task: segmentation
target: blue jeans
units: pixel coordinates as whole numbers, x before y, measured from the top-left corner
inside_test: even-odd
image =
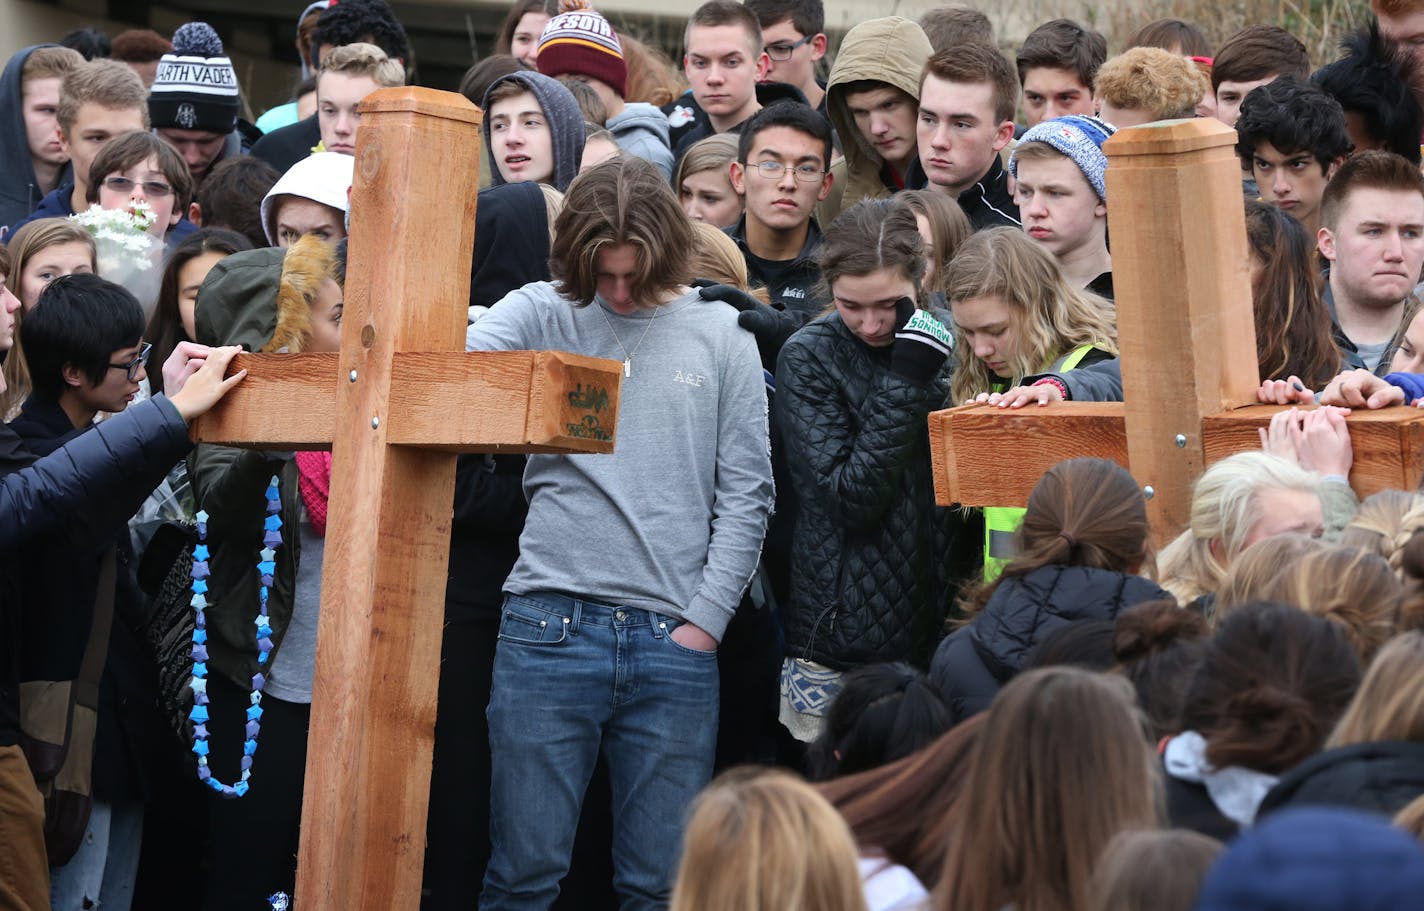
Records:
[[[140,857],[144,804],[138,801],[105,802],[96,800],[93,804],[85,836],[76,854],[65,865],[51,869],[51,898],[54,911],[77,911],[88,908],[118,909],[128,911],[131,905]]]
[[[583,798],[600,750],[605,757],[612,784],[614,884],[624,910],[666,908],[680,851],[681,832],[689,804],[711,777],[718,721],[719,689],[716,653],[690,650],[672,640],[670,633],[681,621],[646,611],[542,592],[505,598],[488,715],[492,756],[491,825],[492,854],[480,900],[480,909],[546,909],[553,903],[568,865]]]

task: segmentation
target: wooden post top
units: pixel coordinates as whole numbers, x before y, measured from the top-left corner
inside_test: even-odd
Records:
[[[478,125],[482,123],[483,115],[479,108],[462,95],[418,86],[406,86],[379,89],[364,98],[357,109],[363,114],[378,113],[414,113],[442,119],[458,121]]]
[[[1192,118],[1156,122],[1119,130],[1103,143],[1102,150],[1110,160],[1109,169],[1113,166],[1112,159],[1131,156],[1177,154],[1235,145],[1237,138],[1237,132],[1214,118]]]

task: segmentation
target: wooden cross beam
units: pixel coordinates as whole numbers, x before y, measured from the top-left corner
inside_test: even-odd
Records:
[[[273,449],[333,449],[333,465],[296,896],[302,907],[378,911],[419,907],[457,452],[612,452],[621,378],[619,363],[553,352],[463,353],[480,152],[480,112],[460,95],[410,87],[377,91],[361,107],[340,354],[242,355],[231,369],[248,368],[248,379],[191,429],[195,441]]]
[[[954,408],[929,415],[937,499],[942,505],[1022,506],[1045,471],[1062,459],[1078,456],[1108,457],[1127,467],[1150,495],[1149,514],[1158,542],[1167,540],[1189,524],[1191,486],[1207,465],[1236,452],[1260,447],[1256,432],[1280,408],[1253,404],[1259,381],[1239,162],[1234,151],[1235,131],[1211,118],[1163,122],[1121,130],[1103,145],[1109,161],[1106,177],[1125,403],[1068,403],[1041,408],[1029,405],[1013,412],[983,405]],[[1354,452],[1350,483],[1361,497],[1385,488],[1415,489],[1424,475],[1424,413],[1411,407],[1352,413],[1348,420]]]

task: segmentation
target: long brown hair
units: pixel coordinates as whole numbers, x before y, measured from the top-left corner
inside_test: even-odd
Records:
[[[1018,911],[1086,911],[1091,879],[1102,850],[1120,830],[1156,827],[1159,815],[1157,765],[1146,739],[1130,685],[1124,680],[1064,666],[1021,673],[1001,690],[988,711],[964,787],[964,803],[951,831],[942,877],[934,899],[934,911],[996,911],[1010,905]]]
[[[1315,244],[1299,221],[1275,206],[1255,201],[1246,202],[1246,232],[1253,256],[1260,265],[1251,282],[1260,380],[1274,380],[1297,376],[1309,388],[1320,388],[1340,371],[1340,353],[1332,338],[1330,315],[1322,299],[1320,273],[1313,267]]]
[[[977,232],[963,243],[945,271],[945,292],[952,309],[956,302],[996,296],[1008,306],[1011,326],[1017,337],[1017,352],[1009,360],[1015,382],[1044,369],[1056,358],[1086,343],[1114,356],[1118,354],[1115,312],[1111,304],[1093,293],[1069,286],[1052,254],[1019,229],[1000,227]],[[951,380],[951,401],[963,402],[1001,382],[972,351],[962,333],[957,333],[956,346],[960,352]]]
[[[1151,565],[1150,533],[1144,496],[1130,473],[1112,461],[1094,458],[1077,458],[1060,462],[1043,475],[1031,493],[1019,533],[1019,551],[996,580],[975,585],[964,597],[962,605],[967,615],[981,611],[1003,580],[1022,577],[1048,565],[1082,566],[1131,574]]]
[[[907,204],[915,214],[925,218],[930,229],[931,238],[926,253],[928,264],[926,271],[927,291],[943,293],[946,289],[946,270],[959,248],[974,230],[963,210],[955,201],[940,193],[927,190],[908,190],[895,194],[894,198]]]
[[[1340,747],[1358,743],[1385,741],[1424,742],[1424,632],[1410,631],[1396,637],[1381,648],[1327,743],[1327,747]]]
[[[939,881],[952,826],[962,802],[968,766],[986,715],[982,712],[957,725],[921,751],[884,766],[822,783],[817,787],[847,821],[863,854],[876,853],[911,870],[926,888],[933,888]]]
[[[597,258],[604,245],[631,244],[637,251],[637,271],[631,296],[640,304],[687,283],[692,278],[688,253],[694,249],[695,234],[666,178],[648,161],[631,155],[614,157],[579,175],[565,191],[564,205],[555,221],[555,238],[551,248],[550,267],[558,292],[576,306],[588,306],[597,294]]]

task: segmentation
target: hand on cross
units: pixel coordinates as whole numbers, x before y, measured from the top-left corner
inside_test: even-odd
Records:
[[[1044,406],[1065,400],[1057,382],[1047,382],[1041,381],[1032,385],[1018,386],[1001,393],[982,393],[964,404],[985,404],[1001,408],[1019,408],[1027,404],[1033,403]]]
[[[1331,381],[1320,394],[1320,404],[1348,407],[1362,407],[1373,410],[1406,403],[1404,390],[1391,384],[1367,370],[1361,368],[1343,372]]]
[[[1259,403],[1284,405],[1297,404],[1312,404],[1316,401],[1314,392],[1306,387],[1295,375],[1286,380],[1265,380],[1257,391],[1257,399]]]
[[[1324,406],[1310,411],[1301,411],[1295,408],[1275,414],[1268,427],[1259,430],[1263,450],[1287,459],[1308,470],[1327,476],[1348,477],[1353,459],[1353,455],[1348,428],[1344,419],[1350,410],[1329,406]]]
[[[242,350],[240,345],[214,348],[183,341],[163,365],[165,385],[170,400],[186,422],[208,411],[248,374],[244,369],[225,379],[224,374],[233,357]]]

